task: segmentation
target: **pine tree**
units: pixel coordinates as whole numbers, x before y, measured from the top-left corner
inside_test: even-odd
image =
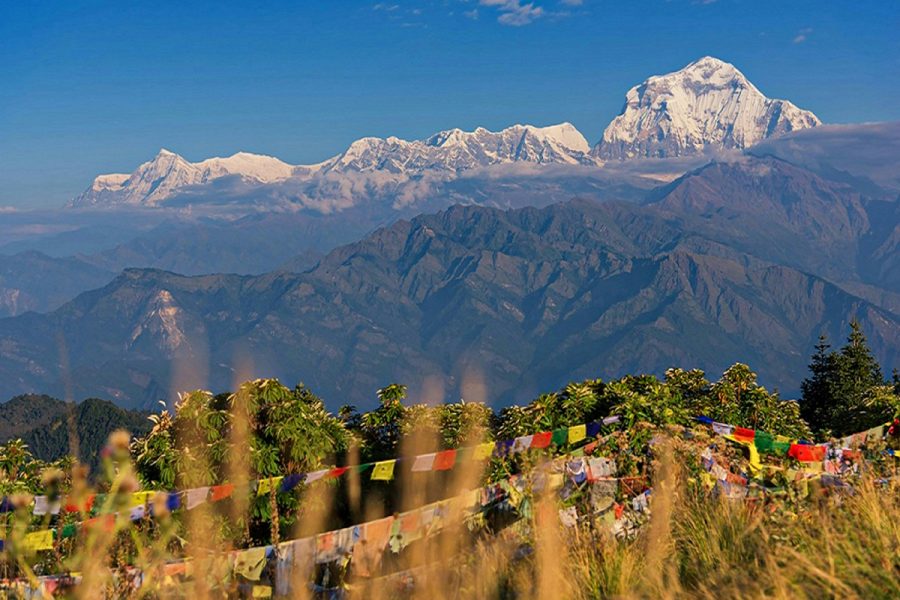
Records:
[[[801,383],[802,401],[800,408],[802,417],[814,431],[819,432],[828,429],[836,403],[834,392],[834,385],[838,370],[837,365],[836,354],[832,351],[825,335],[821,335],[817,344],[809,366],[810,376]]]
[[[886,384],[881,368],[868,345],[866,338],[858,321],[852,320],[851,331],[846,344],[836,356],[837,374],[833,389],[834,397],[834,408],[830,420],[830,427],[836,435],[842,435],[877,425],[885,419],[884,415],[879,412],[872,412],[868,396],[876,388]]]
[[[801,414],[813,430],[821,436],[841,436],[877,425],[885,420],[884,411],[873,405],[872,396],[885,382],[881,368],[873,354],[858,321],[853,320],[847,342],[839,351],[832,351],[824,335],[820,337],[809,365],[810,376],[801,383],[802,397]]]

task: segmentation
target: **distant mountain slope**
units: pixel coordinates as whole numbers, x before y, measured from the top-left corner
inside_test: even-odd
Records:
[[[788,101],[768,99],[733,65],[708,56],[691,63],[679,71],[650,78],[628,91],[622,113],[609,124],[594,152],[600,159],[626,159],[642,157],[659,158],[698,154],[708,149],[745,149],[762,140],[797,130],[818,126],[822,122],[812,113],[798,108]]]
[[[44,312],[55,309],[82,291],[95,288],[111,281],[116,273],[77,258],[54,258],[35,251],[28,251],[9,256],[0,255],[0,317],[17,315],[27,311],[35,311]]]
[[[0,444],[16,438],[21,438],[37,458],[49,461],[57,459],[74,452],[69,439],[77,444],[79,459],[94,468],[98,465],[100,451],[105,444],[110,433],[118,429],[124,429],[135,435],[140,435],[149,431],[151,424],[146,413],[125,410],[108,401],[91,398],[77,404],[72,404],[44,395],[27,395],[16,397],[0,405]],[[70,423],[75,426],[70,430]]]
[[[654,209],[679,224],[679,228],[703,236],[776,263],[788,265],[838,281],[858,279],[862,259],[860,240],[873,229],[866,209],[874,203],[846,184],[829,181],[806,170],[777,159],[761,158],[712,163],[685,175],[655,193]]]
[[[394,380],[448,394],[505,403],[581,376],[660,371],[681,363],[717,372],[737,361],[751,362],[766,383],[794,393],[817,335],[842,336],[850,318],[860,318],[883,365],[896,365],[900,346],[900,315],[879,300],[892,298],[890,289],[881,292],[856,265],[891,247],[890,231],[872,226],[870,201],[843,187],[775,159],[748,159],[737,163],[715,164],[682,178],[644,205],[578,200],[536,209],[501,210],[463,205],[394,224],[326,255],[313,270],[302,274],[276,273],[253,277],[218,275],[186,277],[155,270],[130,270],[102,289],[86,293],[50,314],[0,320],[0,393],[60,389],[63,375],[71,378],[78,396],[100,395],[130,406],[145,406],[191,386],[225,390],[252,373],[310,384],[332,404],[370,404],[370,390]],[[63,374],[59,365],[59,339],[69,345],[70,371]]]

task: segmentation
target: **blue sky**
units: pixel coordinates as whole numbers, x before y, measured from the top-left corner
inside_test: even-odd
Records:
[[[419,138],[449,127],[498,129],[520,121],[541,125],[570,120],[593,142],[621,108],[626,90],[650,75],[674,70],[707,53],[736,64],[766,95],[789,99],[828,122],[900,120],[900,3],[892,0],[846,2],[741,0],[580,0],[441,0],[253,2],[51,2],[3,2],[0,21],[0,206],[58,207],[102,172],[129,172],[163,146],[193,160],[243,150],[271,154],[293,163],[315,162],[332,155],[363,135]]]

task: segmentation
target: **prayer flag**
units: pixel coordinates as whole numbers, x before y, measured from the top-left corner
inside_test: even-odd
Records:
[[[563,445],[568,442],[568,428],[560,428],[552,431],[551,440],[553,444],[558,446]]]
[[[590,474],[590,479],[595,480],[595,479],[611,477],[615,475],[616,471],[616,465],[614,460],[603,457],[593,457],[588,459],[588,463]]]
[[[741,427],[735,427],[733,434],[735,438],[739,441],[744,442],[753,442],[755,438],[755,431],[752,429]]]
[[[587,477],[585,470],[585,461],[584,457],[579,459],[566,462],[566,471],[569,477],[577,484],[583,483]]]
[[[335,532],[331,531],[320,534],[316,536],[316,551],[315,562],[318,564],[329,562],[337,558],[335,539]]]
[[[754,443],[758,451],[770,453],[774,450],[775,439],[773,435],[762,431],[756,430],[754,438]]]
[[[260,496],[269,494],[273,490],[278,490],[283,476],[279,476],[258,480],[257,495]]]
[[[516,453],[523,452],[527,450],[531,447],[531,443],[534,435],[527,435],[525,436],[520,436],[514,439],[512,449],[511,447],[511,452]]]
[[[95,494],[91,494],[81,499],[76,499],[71,497],[67,498],[64,508],[65,512],[90,512],[93,506],[95,498]]]
[[[233,484],[221,484],[223,485],[212,486],[210,489],[210,502],[217,502],[227,498],[233,494],[235,487]]]
[[[266,547],[257,547],[248,549],[238,553],[235,560],[234,568],[234,572],[239,575],[250,581],[259,581],[266,562]]]
[[[457,453],[455,449],[451,449],[436,453],[433,469],[440,471],[452,469],[456,461],[456,455]]]
[[[715,422],[712,423],[712,428],[714,432],[720,435],[731,435],[734,429],[731,425]]]
[[[323,470],[313,471],[315,472],[308,473],[306,479],[307,483],[311,483],[318,480],[323,478],[327,474],[328,474],[330,470],[324,469]]]
[[[394,467],[396,462],[396,458],[391,460],[381,461],[375,463],[371,478],[373,480],[380,480],[385,481],[393,479],[394,473]]]
[[[346,466],[342,467],[336,467],[330,470],[326,475],[330,478],[335,478],[341,476],[346,473],[349,469],[349,467]]]
[[[51,550],[53,547],[53,530],[45,530],[26,534],[23,540],[23,550],[27,552],[34,552],[44,550]]]
[[[576,526],[578,517],[576,507],[571,505],[570,507],[558,510],[560,523],[567,528]]]
[[[791,444],[791,440],[785,436],[777,435],[774,442],[773,447],[773,453],[777,455],[782,456],[786,454],[789,450]]]
[[[33,515],[42,516],[48,514],[53,514],[55,515],[59,513],[61,509],[61,504],[58,500],[52,503],[50,503],[47,496],[34,496],[34,502]]]
[[[868,445],[874,442],[879,441],[883,438],[885,429],[884,425],[880,425],[870,429],[865,432],[865,440]]]
[[[187,490],[185,493],[186,499],[186,508],[189,510],[193,509],[206,501],[210,488],[208,487],[202,487]]]
[[[414,472],[432,471],[434,465],[436,453],[431,453],[417,456],[411,469]]]
[[[597,436],[600,432],[601,424],[596,422],[586,423],[586,433],[587,437],[593,437]]]
[[[280,489],[281,492],[287,492],[293,489],[302,482],[304,478],[304,474],[292,474],[284,477],[281,482]]]
[[[587,434],[586,429],[586,425],[582,424],[583,425],[578,425],[572,426],[568,428],[568,443],[573,444],[578,442],[586,438]]]
[[[474,456],[473,455],[474,460],[484,460],[490,458],[493,453],[495,446],[494,442],[485,442],[480,444],[475,447]]]
[[[530,447],[533,448],[540,449],[549,447],[552,439],[552,432],[542,432],[533,435],[532,438]]]
[[[803,462],[820,462],[824,459],[825,453],[825,447],[801,444],[791,444],[788,455],[797,460]]]
[[[152,497],[157,492],[153,491],[140,491],[132,493],[130,500],[130,508],[145,505]]]

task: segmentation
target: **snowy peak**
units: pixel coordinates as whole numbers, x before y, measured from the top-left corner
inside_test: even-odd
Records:
[[[193,163],[164,148],[151,160],[142,164],[132,174],[112,174],[98,176],[89,188],[69,203],[73,207],[125,205],[157,206],[191,186],[202,185],[226,176],[236,176],[251,184],[269,184],[283,181],[306,182],[318,177],[334,177],[349,173],[381,172],[401,179],[417,177],[427,172],[442,177],[452,177],[468,169],[517,162],[544,164],[597,164],[590,154],[590,144],[570,122],[546,127],[518,124],[495,133],[482,127],[469,132],[458,129],[442,131],[423,140],[408,141],[395,137],[364,137],[353,142],[343,153],[316,165],[294,166],[273,157],[241,152],[225,158],[216,157]]]
[[[294,167],[273,157],[240,152],[225,158],[215,157],[193,164],[177,154],[162,148],[153,159],[142,164],[132,174],[111,174],[98,176],[89,188],[70,202],[70,207],[81,207],[101,205],[157,205],[174,195],[178,190],[189,186],[203,184],[225,176],[238,176],[245,180],[258,183],[270,183],[288,178],[292,175]]]
[[[479,127],[469,133],[458,128],[439,132],[423,140],[407,141],[395,137],[381,138],[367,137],[356,141],[342,154],[329,161],[325,170],[334,172],[355,171],[362,172],[379,170],[414,175],[427,171],[455,173],[474,168],[516,162],[579,164],[589,164],[593,162],[589,155],[590,145],[581,133],[568,123],[547,127],[537,127],[529,125],[517,125],[495,132]]]
[[[744,149],[764,139],[796,130],[820,125],[821,121],[811,112],[800,109],[788,101],[767,98],[735,67],[729,63],[707,56],[691,63],[679,71],[650,78],[629,90],[623,110],[608,126],[594,151],[595,156],[605,159],[624,159],[640,157],[669,157],[699,154],[708,148],[716,149],[725,148]]]

